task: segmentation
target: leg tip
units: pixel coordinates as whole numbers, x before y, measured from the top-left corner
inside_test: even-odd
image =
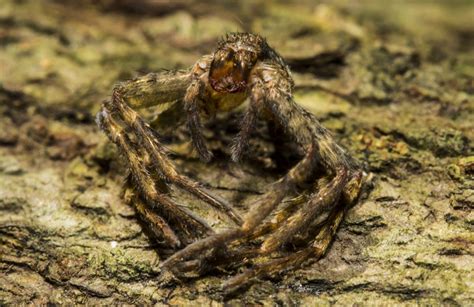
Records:
[[[208,163],[213,159],[214,155],[208,150],[204,151],[200,151],[199,154],[201,161],[205,163]]]

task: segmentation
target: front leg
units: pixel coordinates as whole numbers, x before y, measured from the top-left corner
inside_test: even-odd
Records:
[[[185,243],[190,241],[197,236],[204,236],[207,234],[212,233],[212,229],[202,220],[187,209],[177,204],[160,189],[157,185],[157,181],[152,174],[150,158],[147,152],[127,135],[125,130],[108,110],[103,110],[98,114],[97,119],[101,128],[118,147],[121,153],[128,163],[136,190],[141,194],[140,202],[134,203],[140,216],[145,218],[149,217],[143,209],[141,201],[151,210],[169,218],[166,223],[157,223],[155,228],[157,237],[162,238],[171,246],[178,247]],[[167,223],[171,221],[181,233],[175,233]],[[154,223],[153,218],[147,220],[150,224]],[[189,231],[194,227],[194,231]]]
[[[259,87],[254,87],[251,92],[249,105],[244,115],[240,125],[240,130],[238,136],[236,137],[232,146],[232,152],[231,157],[234,162],[239,162],[248,147],[251,134],[255,128],[258,116],[258,112],[263,102],[264,96],[262,91]]]
[[[211,194],[198,183],[185,176],[179,174],[171,160],[167,157],[165,148],[160,143],[155,132],[130,106],[137,108],[150,106],[165,102],[182,100],[191,80],[191,72],[174,72],[176,73],[152,74],[119,84],[114,90],[111,99],[104,102],[101,111],[97,117],[99,125],[114,143],[120,148],[122,153],[128,160],[135,183],[140,189],[143,196],[154,206],[164,207],[158,200],[158,196],[166,198],[163,202],[169,204],[165,214],[177,224],[187,224],[192,225],[192,220],[207,229],[197,233],[208,233],[210,228],[201,220],[189,212],[181,212],[181,207],[174,203],[165,195],[156,189],[155,184],[161,180],[173,183],[209,204],[235,223],[240,225],[241,219],[238,213],[224,200]],[[161,178],[153,176],[157,173]],[[174,245],[178,245],[174,239]],[[144,211],[136,209],[140,212]]]
[[[201,99],[204,90],[205,84],[200,78],[199,72],[195,72],[193,75],[192,81],[186,92],[184,99],[184,105],[185,111],[187,115],[187,125],[192,141],[193,145],[196,149],[200,157],[204,162],[208,162],[212,159],[213,155],[209,150],[206,145],[204,137],[202,133],[203,127],[200,118],[199,110],[200,110],[199,106],[202,102]]]

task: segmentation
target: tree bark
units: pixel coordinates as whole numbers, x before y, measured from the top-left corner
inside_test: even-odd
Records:
[[[471,1],[392,1],[336,1],[319,4],[308,1],[280,3],[266,1],[236,2],[166,1],[91,1],[1,0],[0,15],[0,304],[175,304],[183,305],[236,303],[296,305],[419,304],[474,305],[474,214],[474,113],[474,36]],[[202,55],[212,51],[218,38],[229,31],[250,31],[261,34],[291,65],[296,83],[295,100],[316,114],[353,156],[357,157],[373,177],[372,189],[349,211],[329,251],[324,259],[275,279],[261,279],[229,299],[221,297],[218,286],[229,276],[214,274],[163,289],[159,284],[160,247],[146,233],[121,194],[126,168],[115,149],[95,125],[94,116],[116,82],[147,72],[188,67]],[[239,111],[209,122],[206,132],[211,149],[219,154],[210,164],[203,164],[191,153],[185,128],[165,132],[180,171],[206,184],[213,192],[231,201],[241,211],[285,170],[286,155],[261,123],[251,143],[253,150],[240,165],[229,162],[229,144],[236,133]],[[198,201],[176,192],[175,199],[205,214]],[[212,212],[205,217],[219,228],[225,227]]]

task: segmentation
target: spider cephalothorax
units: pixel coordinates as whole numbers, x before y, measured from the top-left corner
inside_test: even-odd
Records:
[[[162,263],[162,268],[179,276],[192,272],[200,274],[211,267],[233,264],[245,259],[264,257],[279,250],[281,246],[294,240],[303,238],[304,243],[298,251],[257,264],[225,283],[225,289],[232,289],[255,277],[298,266],[307,259],[317,259],[324,255],[347,208],[358,196],[362,180],[362,173],[357,163],[334,140],[329,131],[320,124],[316,117],[297,104],[292,97],[293,81],[288,67],[283,60],[260,36],[247,33],[234,33],[221,40],[214,54],[201,57],[189,70],[147,75],[115,86],[111,99],[105,101],[97,118],[100,127],[119,148],[130,168],[135,195],[132,202],[141,218],[146,221],[156,238],[178,251]],[[305,155],[287,174],[268,187],[244,215],[223,199],[212,194],[196,182],[178,172],[158,139],[157,134],[132,108],[147,107],[173,101],[171,109],[185,116],[194,147],[205,162],[213,158],[202,135],[201,116],[230,111],[247,100],[250,101],[241,122],[241,129],[232,147],[232,160],[238,161],[247,148],[248,142],[258,116],[282,127]],[[219,212],[235,226],[218,234],[198,216],[172,199],[166,186],[172,184],[190,193]],[[288,206],[281,207],[281,202],[295,191],[294,187],[308,181],[313,181],[309,196]],[[316,180],[316,170],[327,177],[322,180]],[[165,122],[169,113],[164,112],[160,117]]]

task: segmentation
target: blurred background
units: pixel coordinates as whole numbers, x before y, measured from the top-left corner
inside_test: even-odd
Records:
[[[215,48],[218,39],[233,30],[260,33],[289,63],[296,83],[294,99],[316,114],[338,139],[377,178],[372,193],[350,211],[327,257],[318,263],[273,280],[260,281],[234,299],[251,304],[390,304],[416,304],[474,305],[473,272],[474,174],[474,4],[471,0],[445,1],[310,1],[74,0],[0,0],[0,304],[31,303],[87,304],[122,303],[216,304],[223,299],[213,290],[226,276],[211,276],[172,288],[160,289],[157,283],[159,257],[154,243],[143,232],[132,211],[120,197],[125,168],[115,150],[95,125],[94,116],[117,82],[157,70],[186,68]],[[237,203],[247,203],[280,174],[272,168],[272,156],[258,151],[254,160],[266,167],[255,168],[255,164],[232,165],[224,158],[205,166],[189,155],[185,130],[169,136],[177,141],[175,161],[184,173],[208,184],[213,191]],[[229,137],[212,129],[207,132],[213,149],[223,151]]]

